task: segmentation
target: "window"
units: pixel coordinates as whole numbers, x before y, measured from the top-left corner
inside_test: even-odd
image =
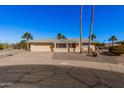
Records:
[[[67,45],[64,43],[57,43],[56,46],[56,48],[67,48]]]

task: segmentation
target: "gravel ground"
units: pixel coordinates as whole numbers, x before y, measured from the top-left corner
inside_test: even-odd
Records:
[[[116,56],[110,55],[112,56],[108,55],[100,54],[96,57],[87,56],[86,54],[72,53],[54,53],[53,55],[53,59],[62,60],[72,60],[85,61],[96,62],[100,62],[107,63],[105,62],[111,63],[118,64],[122,63],[120,64],[124,64],[124,56]]]
[[[4,50],[0,50],[0,58],[3,58],[16,55],[22,53],[26,51],[19,49],[6,49]]]
[[[124,64],[124,56],[115,56],[111,54],[106,51],[101,51],[103,52],[99,53],[100,54],[96,57],[87,56],[86,54],[84,55],[85,54],[73,53],[65,53],[59,52],[53,53],[52,57],[55,61],[56,59],[59,60],[73,60],[77,61],[75,60],[80,61],[84,61],[97,62],[101,62],[106,63],[106,62],[110,63],[119,64]],[[26,52],[26,51],[18,49],[13,49],[7,50],[8,49],[4,50],[0,50],[0,58],[10,57],[11,56],[18,55],[22,53]]]

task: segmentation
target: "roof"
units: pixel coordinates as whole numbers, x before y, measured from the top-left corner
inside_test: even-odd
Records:
[[[80,41],[80,39],[79,38],[75,38],[61,39],[57,39],[53,38],[55,39],[51,38],[53,39],[48,39],[34,40],[30,40],[29,43],[79,43]],[[83,39],[82,42],[84,43],[88,43],[89,42],[88,39]],[[96,41],[92,41],[91,43],[98,43]]]

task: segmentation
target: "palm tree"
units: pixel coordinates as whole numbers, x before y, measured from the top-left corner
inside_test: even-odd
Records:
[[[83,6],[80,6],[80,53],[82,53],[83,52],[82,47],[82,14]]]
[[[62,37],[62,39],[67,39],[64,34]]]
[[[29,50],[29,46],[28,42],[29,40],[33,40],[33,36],[28,32],[25,32],[21,38],[22,38],[26,41],[27,45],[27,50]]]
[[[57,34],[57,39],[68,39],[65,37],[66,36],[60,33]]]
[[[114,42],[117,41],[116,35],[115,37],[114,35],[110,37],[109,41],[112,41],[112,45],[114,45]]]
[[[28,32],[25,32],[21,38],[22,38],[27,41],[32,40],[33,40],[33,36]]]
[[[94,4],[92,7],[92,14],[91,19],[90,28],[89,41],[89,45],[88,50],[90,56],[91,54],[91,45],[92,35],[92,31],[94,19]]]
[[[92,34],[91,36],[91,40],[93,41],[95,41],[93,40],[97,38],[95,34]]]
[[[60,33],[57,34],[57,39],[61,39],[62,38],[62,34]]]
[[[92,34],[91,36],[91,40],[93,41],[95,41],[93,40],[97,38],[95,34]],[[89,38],[89,37],[88,36],[88,38]]]

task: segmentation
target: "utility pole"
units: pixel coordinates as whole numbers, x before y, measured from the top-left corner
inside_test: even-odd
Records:
[[[80,9],[80,53],[82,53],[83,52],[82,47],[82,14],[83,6],[81,4]]]

